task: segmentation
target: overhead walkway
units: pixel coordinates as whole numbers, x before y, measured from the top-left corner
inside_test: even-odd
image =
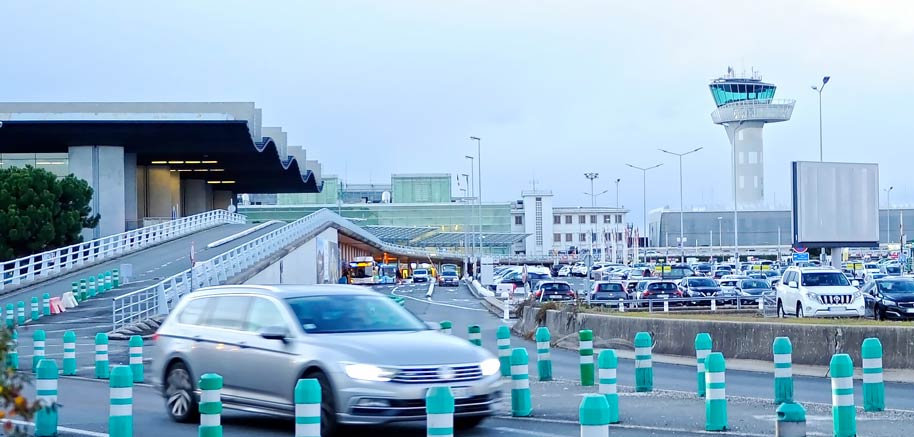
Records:
[[[0,307],[5,312],[11,303],[15,308],[21,300],[26,306],[26,314],[29,314],[31,299],[36,297],[40,303],[45,293],[56,298],[71,290],[72,283],[118,269],[123,265],[130,264],[133,274],[128,283],[117,289],[91,299],[78,307],[59,316],[53,316],[62,320],[87,319],[88,315],[85,310],[96,302],[109,302],[111,298],[147,286],[191,267],[191,250],[193,246],[196,262],[203,262],[232,250],[281,226],[281,222],[267,225],[259,230],[224,243],[215,247],[206,247],[210,244],[244,232],[258,225],[250,224],[224,224],[187,234],[181,237],[118,256],[112,256],[88,266],[83,265],[36,284],[9,292],[0,296]],[[104,316],[105,322],[110,323],[110,312]],[[110,309],[110,304],[103,307]]]

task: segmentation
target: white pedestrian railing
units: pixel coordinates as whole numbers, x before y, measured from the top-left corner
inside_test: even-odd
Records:
[[[424,258],[429,257],[427,252],[413,248],[384,243],[374,235],[327,209],[322,209],[291,223],[205,261],[198,262],[194,267],[142,289],[112,298],[112,324],[114,330],[160,315],[167,315],[181,297],[198,288],[224,284],[236,275],[245,271],[280,250],[297,241],[314,236],[330,226],[351,235],[357,235],[363,240],[383,251],[394,254]]]
[[[2,279],[0,289],[13,288],[36,281],[50,278],[100,262],[214,226],[231,223],[241,224],[246,222],[246,216],[222,210],[216,210],[174,220],[52,250],[9,261],[2,261]]]

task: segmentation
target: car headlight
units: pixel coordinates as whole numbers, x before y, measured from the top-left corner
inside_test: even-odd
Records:
[[[808,291],[804,291],[803,294],[809,299],[813,300],[817,300],[817,295],[814,293]]]
[[[494,358],[490,358],[485,360],[480,363],[480,367],[481,371],[484,376],[490,376],[495,374],[500,371],[500,361]]]
[[[853,300],[855,300],[859,299],[863,297],[863,293],[859,291],[857,291],[853,293]]]
[[[349,364],[344,366],[345,372],[350,378],[358,380],[385,382],[390,381],[395,372],[391,370],[368,364]]]
[[[883,299],[883,304],[891,306],[894,306],[898,304],[894,301],[890,299]]]

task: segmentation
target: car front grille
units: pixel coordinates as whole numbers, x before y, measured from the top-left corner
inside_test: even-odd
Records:
[[[375,407],[353,406],[351,409],[352,414],[363,416],[368,416],[389,417],[393,418],[402,417],[415,417],[424,416],[426,413],[425,399],[406,400],[392,399],[386,399],[391,405],[383,407]],[[493,404],[497,403],[501,397],[501,392],[496,392],[488,395],[479,395],[463,399],[455,399],[455,414],[482,413],[490,410]]]
[[[914,302],[902,302],[898,303],[898,306],[904,308],[914,308]]]
[[[410,384],[446,383],[471,381],[480,379],[482,376],[481,368],[477,365],[459,365],[455,366],[449,366],[449,370],[438,366],[401,368],[391,380],[391,382]]]
[[[828,305],[843,304],[850,304],[853,299],[852,295],[820,295],[819,298],[820,303]]]

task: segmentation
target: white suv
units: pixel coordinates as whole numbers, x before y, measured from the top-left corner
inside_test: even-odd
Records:
[[[865,312],[865,305],[863,295],[847,278],[842,272],[834,268],[804,267],[790,267],[784,273],[780,283],[777,287],[777,310],[780,317],[790,314],[799,317],[863,317]]]

